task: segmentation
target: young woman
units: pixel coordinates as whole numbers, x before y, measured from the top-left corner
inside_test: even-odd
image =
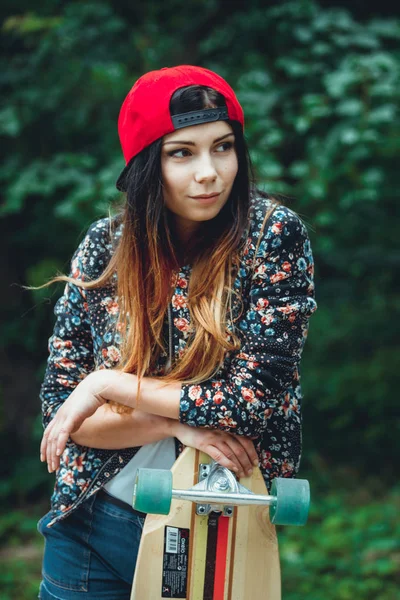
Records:
[[[186,65],[147,73],[136,82],[122,105],[118,126],[126,165],[116,186],[127,195],[121,214],[95,222],[73,256],[70,277],[57,277],[67,282],[64,293],[55,306],[56,324],[49,345],[50,355],[41,394],[44,428],[40,457],[57,476],[50,512],[37,525],[46,540],[40,598],[129,598],[144,516],[131,508],[134,475],[138,467],[170,468],[184,445],[200,449],[240,476],[260,464],[267,486],[275,476],[294,477],[298,469],[301,449],[301,395],[299,365],[311,315],[315,310],[312,254],[306,228],[295,213],[250,185],[250,167],[243,131],[243,111],[231,87],[219,75],[202,68]]]

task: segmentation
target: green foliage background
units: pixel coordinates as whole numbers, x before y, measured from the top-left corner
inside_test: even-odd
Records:
[[[22,291],[21,285],[40,285],[58,270],[66,272],[72,253],[92,220],[104,215],[119,198],[114,183],[123,165],[116,128],[120,104],[136,78],[148,70],[181,63],[199,64],[217,71],[233,85],[245,110],[247,136],[259,182],[267,191],[288,194],[288,203],[309,225],[316,265],[317,312],[313,318],[303,360],[304,416],[304,454],[302,475],[312,481],[313,503],[309,524],[303,529],[281,529],[284,599],[395,599],[400,581],[399,490],[393,477],[400,454],[399,420],[396,416],[399,319],[399,296],[395,270],[400,261],[396,212],[400,134],[399,117],[399,19],[354,15],[346,8],[302,0],[267,4],[256,0],[229,5],[216,0],[154,2],[99,1],[58,3],[49,0],[34,6],[26,1],[0,8],[3,52],[0,61],[0,84],[3,92],[0,106],[1,166],[0,248],[3,256],[2,280],[8,282],[2,294],[2,337],[0,430],[2,455],[0,497],[5,509],[0,521],[2,567],[0,581],[2,598],[34,598],[40,573],[41,540],[35,533],[35,521],[46,509],[52,480],[37,458],[40,433],[38,393],[47,357],[46,341],[53,327],[52,307],[62,288],[33,292]]]

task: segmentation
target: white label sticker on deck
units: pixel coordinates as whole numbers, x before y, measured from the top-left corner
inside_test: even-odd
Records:
[[[171,553],[177,554],[178,552],[178,542],[179,532],[178,528],[170,527],[166,527],[166,552]]]

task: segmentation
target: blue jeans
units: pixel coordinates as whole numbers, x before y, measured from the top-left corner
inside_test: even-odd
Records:
[[[102,496],[95,495],[85,502],[68,517],[49,528],[45,526],[53,519],[50,511],[38,522],[38,531],[45,537],[45,544],[42,573],[42,580],[38,597],[42,600],[79,600],[86,599],[129,600],[144,518],[135,514],[127,507],[126,509],[112,504]]]

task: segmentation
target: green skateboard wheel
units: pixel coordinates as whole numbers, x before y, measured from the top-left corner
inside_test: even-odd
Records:
[[[276,497],[276,502],[270,506],[270,517],[271,523],[279,525],[304,525],[307,521],[310,503],[310,488],[308,480],[297,479],[275,478],[272,483],[271,490],[271,495]]]
[[[133,498],[133,508],[144,513],[159,514],[168,514],[170,510],[172,495],[172,474],[170,470],[140,468],[137,472],[134,489]]]

